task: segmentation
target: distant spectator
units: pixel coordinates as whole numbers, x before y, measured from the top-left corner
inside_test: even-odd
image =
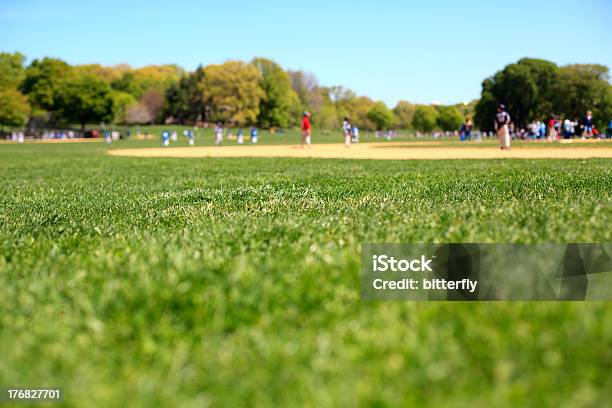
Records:
[[[584,119],[582,124],[584,128],[584,135],[589,136],[589,137],[593,135],[593,121],[592,112],[588,111]]]
[[[466,119],[461,128],[461,140],[471,140],[472,124],[471,120],[470,119]]]
[[[548,140],[552,142],[556,140],[557,138],[556,123],[556,119],[552,116],[548,123]]]
[[[563,121],[563,131],[562,129],[564,139],[569,139],[572,137],[573,133],[571,121],[567,118]]]

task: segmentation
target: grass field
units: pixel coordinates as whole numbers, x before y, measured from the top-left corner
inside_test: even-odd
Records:
[[[361,242],[608,242],[612,240],[612,172],[610,159],[550,160],[378,161],[273,158],[207,159],[108,157],[105,144],[0,144],[0,386],[63,386],[67,406],[353,406],[378,407],[414,405],[441,406],[605,406],[612,388],[612,308],[610,303],[462,303],[363,302],[359,294],[359,251]],[[151,146],[159,142],[117,142],[118,147]]]

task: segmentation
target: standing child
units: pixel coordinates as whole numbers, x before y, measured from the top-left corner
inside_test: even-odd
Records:
[[[359,129],[357,126],[353,126],[352,131],[352,142],[355,143],[359,143]]]
[[[343,131],[345,147],[347,148],[350,147],[351,140],[352,134],[352,128],[349,117],[345,117],[343,123]]]
[[[194,145],[194,132],[193,130],[189,130],[188,133],[189,141],[189,145],[192,146]]]
[[[216,127],[215,128],[215,144],[217,145],[221,145],[223,142],[223,132],[224,130],[222,126],[221,122],[218,122]]]
[[[253,144],[256,144],[258,141],[258,131],[256,127],[254,125],[251,129],[251,140]]]
[[[167,146],[169,145],[170,137],[170,133],[168,130],[164,130],[162,133],[162,142],[163,146]]]
[[[244,144],[243,143],[243,132],[242,128],[238,128],[237,135],[237,143],[240,145]]]
[[[310,147],[311,143],[311,139],[312,129],[310,121],[310,114],[307,110],[303,115],[301,130],[302,130],[301,148],[303,148],[305,144],[309,147]]]

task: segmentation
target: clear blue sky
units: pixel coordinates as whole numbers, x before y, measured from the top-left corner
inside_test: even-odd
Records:
[[[612,0],[553,1],[547,0],[472,1],[430,0],[327,1],[313,0],[301,2],[228,0],[208,1],[109,0],[101,2],[77,0],[66,1],[0,0],[0,51],[21,51],[30,59],[46,56],[58,57],[74,64],[88,63],[145,65],[150,64],[176,63],[191,71],[199,64],[219,63],[229,59],[249,60],[255,56],[268,57],[291,69],[301,69],[314,73],[322,85],[343,85],[357,92],[392,105],[401,99],[424,103],[435,101],[454,103],[478,97],[482,80],[507,64],[525,56],[544,58],[560,64],[575,63],[599,63],[612,67]]]

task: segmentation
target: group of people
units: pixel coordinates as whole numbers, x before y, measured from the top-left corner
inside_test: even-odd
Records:
[[[343,135],[344,139],[344,144],[346,148],[350,147],[351,143],[359,143],[359,127],[352,125],[349,117],[344,117],[342,128]],[[300,147],[302,148],[311,146],[312,131],[311,116],[310,112],[306,111],[303,115],[301,126],[302,135]]]
[[[218,122],[214,130],[215,136],[215,144],[220,146],[223,142],[224,136],[224,129],[222,123]],[[258,141],[258,132],[257,128],[253,126],[250,131],[250,139],[253,144],[256,144]],[[238,128],[236,135],[237,144],[241,145],[244,144],[244,134],[242,128]],[[233,135],[230,130],[230,136],[234,136]]]
[[[174,142],[178,141],[178,134],[175,130],[171,131],[163,129],[161,137],[163,146],[169,146],[171,141]],[[215,142],[216,145],[223,145],[225,130],[222,123],[218,122],[214,128]],[[188,138],[188,142],[191,147],[195,144],[195,134],[193,130],[189,129],[186,129],[182,131],[183,138]],[[252,127],[250,131],[251,141],[255,145],[258,141],[258,131],[256,127]],[[237,144],[242,145],[244,142],[244,136],[242,128],[238,128],[236,135]],[[231,130],[229,136],[233,136]]]
[[[556,140],[560,138],[583,137],[597,136],[599,133],[594,125],[592,112],[588,111],[582,121],[566,119],[562,121],[556,116],[552,117],[547,123],[537,121],[528,125],[527,130],[516,131],[510,115],[507,111],[504,104],[498,104],[493,125],[502,150],[510,150],[512,138],[546,138],[550,141]],[[349,148],[352,143],[359,143],[359,127],[352,125],[350,117],[345,117],[342,126],[342,131],[345,147]],[[312,132],[311,113],[307,111],[302,114],[300,148],[310,147],[312,142]],[[462,125],[459,133],[461,141],[470,141],[472,137],[473,123],[468,117]],[[222,123],[218,122],[214,129],[215,139],[215,145],[223,144],[225,130]],[[175,131],[171,133],[166,130],[162,134],[162,141],[165,146],[169,145],[170,140],[177,141],[177,135]],[[253,144],[258,143],[258,131],[256,127],[252,127],[250,131],[250,139]],[[238,128],[236,135],[237,144],[242,145],[244,141],[243,128]],[[182,137],[188,137],[190,146],[194,144],[194,132],[190,130],[185,130]],[[234,135],[230,132],[230,138]]]
[[[572,121],[568,118],[562,120],[556,115],[551,117],[547,123],[539,121],[532,122],[528,125],[526,130],[521,129],[517,132],[504,105],[500,104],[497,109],[497,113],[494,122],[494,127],[500,142],[501,149],[510,149],[510,141],[512,137],[523,139],[531,138],[534,139],[546,139],[552,142],[561,138],[568,139],[579,137],[583,139],[602,136],[595,126],[593,116],[591,111],[587,112],[582,121],[576,119]],[[612,129],[612,120],[609,127]]]
[[[516,133],[516,137],[521,138],[544,139],[546,138],[551,141],[556,140],[560,138],[569,139],[576,137],[587,138],[600,136],[600,132],[594,125],[592,112],[588,111],[582,121],[577,119],[571,120],[568,118],[561,120],[559,116],[553,115],[547,122],[541,121],[535,121],[530,123],[526,129],[521,129]]]

